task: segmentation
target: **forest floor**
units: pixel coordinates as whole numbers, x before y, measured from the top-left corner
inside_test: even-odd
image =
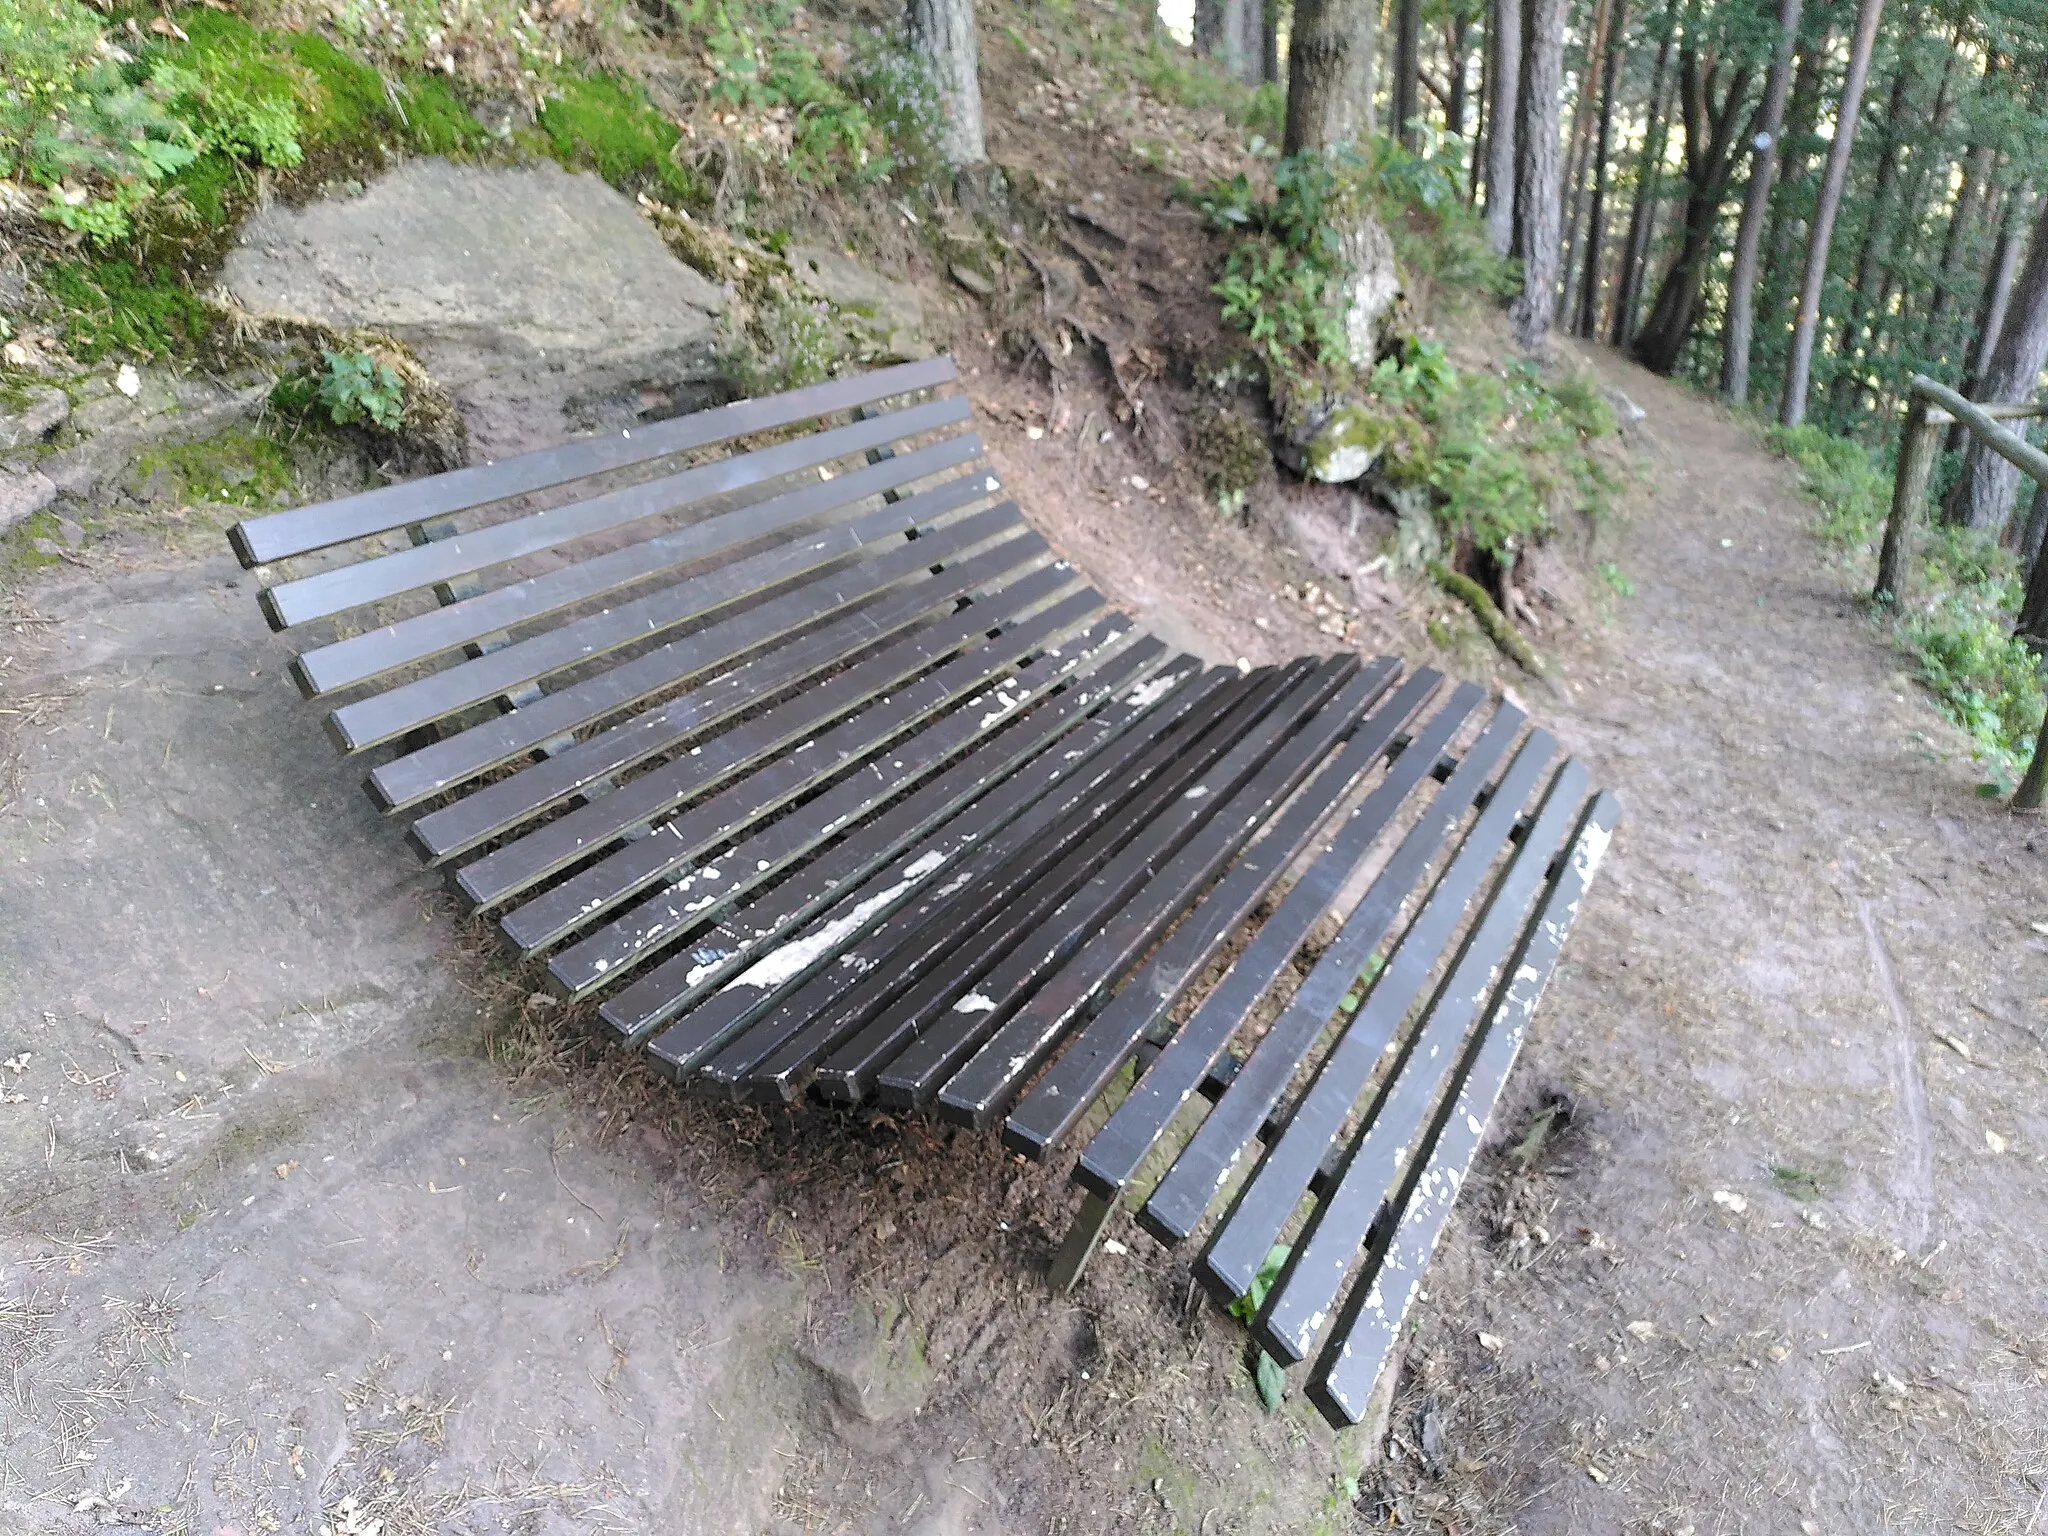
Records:
[[[1538,1018],[1500,1125],[1508,1147],[1467,1190],[1408,1351],[1386,1462],[1294,1400],[1267,1416],[1249,1389],[1240,1328],[1198,1299],[1181,1256],[1128,1229],[1068,1298],[1041,1278],[1074,1202],[1063,1168],[1017,1165],[988,1140],[884,1115],[714,1110],[588,1042],[506,979],[337,769],[276,669],[282,656],[230,561],[116,533],[17,589],[6,629],[13,774],[0,803],[0,1155],[7,1197],[0,1215],[0,1532],[80,1532],[111,1520],[168,1532],[566,1531],[1295,1532],[1407,1527],[1464,1532],[2034,1531],[2048,1510],[2048,1249],[2039,1220],[2048,1152],[2048,831],[1975,798],[1968,762],[1814,543],[1791,470],[1715,407],[1603,355],[1587,359],[1645,407],[1635,512],[1602,537],[1637,592],[1544,637],[1557,687],[1515,686],[1626,804],[1625,826]],[[1020,501],[1109,594],[1221,657],[1327,644],[1280,587],[1303,579],[1300,556],[1187,500],[1132,496],[1134,465],[1082,432],[1028,433],[1033,386],[966,353],[981,428]],[[1417,640],[1414,615],[1365,616],[1362,648]]]

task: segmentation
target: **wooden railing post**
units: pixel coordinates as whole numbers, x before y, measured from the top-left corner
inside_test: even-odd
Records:
[[[1904,600],[1909,573],[1915,525],[1924,503],[1940,435],[1939,427],[1930,421],[1928,399],[1916,386],[1912,391],[1898,459],[1892,504],[1885,528],[1873,601],[1882,606],[1898,606]]]

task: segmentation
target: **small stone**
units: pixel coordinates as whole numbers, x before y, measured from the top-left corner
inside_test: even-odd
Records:
[[[1724,1190],[1716,1190],[1711,1197],[1714,1204],[1738,1215],[1746,1211],[1747,1201],[1745,1197],[1739,1194]]]
[[[50,387],[39,387],[28,392],[26,404],[18,411],[0,416],[0,451],[12,451],[38,443],[49,436],[70,414],[70,398],[61,390]]]
[[[123,363],[119,368],[114,379],[116,390],[131,399],[138,397],[141,391],[141,378],[133,364]]]
[[[37,470],[0,469],[0,534],[38,513],[56,497],[57,487],[50,478]]]
[[[994,293],[994,285],[986,276],[960,263],[955,263],[950,268],[950,274],[961,287],[980,298],[988,298]]]
[[[1490,1353],[1500,1353],[1504,1347],[1504,1340],[1497,1336],[1487,1332],[1481,1331],[1477,1335],[1477,1341],[1480,1347]]]
[[[1652,1341],[1656,1336],[1657,1331],[1653,1323],[1645,1319],[1628,1323],[1625,1330],[1637,1340],[1644,1342]]]
[[[1986,1146],[1993,1155],[2001,1155],[2008,1149],[2009,1143],[2008,1139],[1994,1131],[1986,1130],[1985,1135]]]

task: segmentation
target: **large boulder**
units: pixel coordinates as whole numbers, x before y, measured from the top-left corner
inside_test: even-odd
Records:
[[[716,342],[722,290],[674,257],[629,201],[591,174],[571,174],[547,162],[520,168],[457,166],[436,158],[408,161],[356,195],[321,200],[296,209],[273,203],[251,218],[223,271],[223,284],[248,311],[302,316],[334,326],[371,328],[405,341],[453,396],[468,422],[475,454],[488,457],[556,441],[576,430],[623,425],[708,404],[717,392]]]

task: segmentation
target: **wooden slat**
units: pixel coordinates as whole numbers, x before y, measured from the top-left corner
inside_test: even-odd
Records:
[[[1174,929],[1176,938],[1215,926],[1215,912],[1206,912],[1210,884],[1230,865],[1237,889],[1255,881],[1260,889],[1279,873],[1277,866],[1260,881],[1255,872],[1281,850],[1278,845],[1237,857],[1389,685],[1396,664],[1384,657],[1300,723],[1254,768],[1239,775],[1220,764],[1159,821],[1208,799],[1220,803],[1162,864],[1163,848],[1148,858],[1149,877],[1127,897],[1114,897],[1098,928],[995,1031],[938,1091],[940,1118],[984,1130],[1006,1110],[1024,1083],[1105,995],[1107,989],[1199,898],[1196,914]],[[1323,800],[1316,821],[1328,816],[1332,802]],[[1025,953],[1037,947],[1035,940],[1026,940]]]
[[[1221,1060],[1231,1039],[1386,831],[1416,785],[1428,775],[1457,731],[1486,695],[1474,684],[1461,684],[1444,707],[1423,724],[1321,854],[1262,925],[1218,983],[1084,1149],[1072,1176],[1094,1195],[1117,1199],[1167,1127]],[[1388,709],[1413,709],[1441,677],[1427,672],[1407,685]],[[1408,881],[1417,879],[1435,845],[1426,832],[1411,835],[1415,868]],[[1388,866],[1397,875],[1401,851]]]
[[[1580,764],[1568,761],[1555,775],[1536,814],[1410,1040],[1391,1061],[1365,1128],[1346,1154],[1334,1184],[1323,1193],[1254,1323],[1254,1335],[1284,1365],[1305,1359],[1372,1225],[1413,1159],[1419,1162],[1424,1124],[1456,1062],[1462,1058],[1466,1036],[1522,928],[1525,916],[1582,806],[1587,775]]]
[[[582,439],[510,458],[240,522],[227,535],[242,565],[250,568],[644,462],[943,384],[957,377],[951,358],[944,356],[844,378],[767,398],[740,401],[612,435]]]
[[[540,791],[575,780],[575,787],[619,770],[676,739],[804,679],[883,639],[916,616],[972,590],[976,579],[962,576],[964,566],[1012,539],[1011,565],[1047,555],[1008,503],[936,529],[930,539],[899,541],[861,564],[824,573],[793,590],[443,738],[374,769],[368,782],[372,799],[388,810],[411,805],[559,738],[726,668],[654,718],[628,723],[649,742],[642,751],[570,749],[574,762],[527,778],[515,791],[508,780],[461,803],[423,819],[412,841],[432,858],[444,858],[503,830],[503,808],[520,808],[514,822],[556,798]],[[932,566],[947,567],[927,583],[921,579]],[[590,772],[595,760],[618,759]]]
[[[581,996],[703,923],[709,910],[765,879],[830,836],[909,788],[1031,703],[1039,689],[1063,675],[1056,663],[1041,686],[1028,669],[964,701],[948,714],[907,737],[744,843],[706,856],[657,894],[549,960],[550,983],[570,996]],[[1077,663],[1086,657],[1085,636],[1069,647]]]
[[[826,464],[834,459],[967,421],[971,411],[964,397],[949,397],[734,457],[715,460],[654,480],[279,584],[260,594],[259,601],[272,628],[280,630],[491,568],[705,500]]]
[[[464,866],[456,875],[457,887],[480,907],[504,901],[662,815],[685,800],[773,752],[792,745],[951,652],[971,643],[982,629],[970,616],[956,615],[899,640],[814,688],[804,690],[673,760]],[[992,621],[1021,604],[1045,600],[1074,578],[1058,567],[1032,569],[1029,562],[1042,556],[1036,534],[1010,540],[950,573],[953,583],[1011,583],[988,600],[988,614]],[[709,700],[678,700],[667,709],[726,719],[733,694],[750,701],[779,692],[779,673],[765,669],[730,689],[717,680],[697,690]],[[802,681],[814,670],[810,652],[798,650],[793,659],[800,668],[790,681]]]
[[[1098,755],[1084,760],[1007,830],[976,845],[973,853],[901,911],[860,933],[829,968],[820,971],[753,1021],[744,1033],[703,1066],[698,1083],[731,1091],[745,1078],[752,1093],[794,1098],[821,1057],[897,994],[917,972],[918,954],[941,955],[949,945],[942,918],[970,902],[995,902],[1021,888],[1146,781],[1189,723],[1224,707],[1244,686],[1237,675],[1192,664],[1194,677],[1178,664],[1132,694],[1139,716]]]
[[[507,632],[539,623],[540,619],[686,570],[695,612],[708,612],[847,554],[877,536],[872,509],[862,515],[855,504],[887,489],[972,462],[982,449],[979,437],[946,440],[749,506],[496,588],[306,651],[293,664],[293,676],[308,699],[461,651],[471,655],[506,642]],[[977,467],[929,491],[921,509],[930,517],[995,492],[995,477]],[[780,531],[792,542],[734,560],[732,552],[757,542]]]
[[[1056,655],[1050,650],[1030,671],[1036,694],[1020,720],[1014,717],[931,783],[863,823],[803,866],[796,875],[719,919],[713,928],[693,940],[687,952],[664,962],[603,1003],[599,1017],[630,1042],[702,1001],[805,921],[851,890],[853,907],[868,907],[865,919],[840,925],[847,937],[887,913],[889,902],[874,903],[869,877],[918,840],[932,837],[944,823],[944,837],[968,836],[963,809],[1000,789],[1006,780],[1083,726],[1121,690],[1163,661],[1166,648],[1151,637],[1135,638],[1129,620],[1117,615]],[[877,890],[903,884],[903,896],[917,884],[909,882],[881,880]],[[921,845],[909,863],[927,859],[934,850]],[[1059,682],[1036,678],[1040,664]],[[793,958],[783,967],[792,974],[798,969]],[[812,944],[812,952],[824,954],[828,946]],[[956,850],[939,852],[940,865]]]
[[[1313,1080],[1196,1263],[1196,1275],[1214,1295],[1235,1298],[1246,1294],[1273,1244],[1324,1163],[1343,1124],[1438,963],[1491,866],[1507,843],[1526,799],[1556,750],[1553,738],[1536,729],[1517,754],[1446,871],[1395,948],[1361,1004],[1318,1067]],[[1242,1072],[1225,1099],[1245,1080]]]
[[[1122,984],[1101,1011],[1073,1038],[1006,1121],[1002,1142],[1009,1149],[1041,1161],[1084,1113],[1261,900],[1348,795],[1351,785],[1387,752],[1392,741],[1440,683],[1440,675],[1427,671],[1400,689],[1351,734],[1342,751],[1311,780],[1267,832],[1242,855],[1139,973]],[[1380,658],[1356,684],[1385,690],[1400,667],[1392,658]],[[1033,1015],[1046,1007],[1050,986],[1025,1011]]]
[[[776,1055],[776,1077],[792,1084],[829,1045],[834,1006],[923,925],[934,908],[1008,864],[1020,849],[1033,846],[1077,804],[1096,791],[1222,681],[1183,655],[1101,714],[1056,754],[1039,757],[883,871],[838,899],[811,928],[754,963],[654,1042],[651,1050],[677,1074],[714,1067],[716,1081],[730,1086]]]
[[[656,882],[678,874],[694,857],[999,675],[1036,648],[1090,624],[1103,607],[1100,595],[1087,588],[1060,601],[1055,592],[1032,591],[1042,576],[1064,574],[1055,570],[1025,578],[1009,591],[1019,592],[1001,635],[963,653],[760,768],[720,795],[664,823],[504,917],[500,928],[528,953],[554,942]],[[957,647],[918,638],[899,654],[899,667],[924,650],[927,662]],[[597,804],[619,798],[635,786],[630,785]]]
[[[1508,706],[1501,709],[1415,823],[1283,1011],[1265,1033],[1139,1213],[1140,1223],[1164,1242],[1177,1242],[1189,1235],[1281,1097],[1299,1065],[1369,961],[1392,930],[1410,894],[1484,787],[1484,782],[1523,724],[1521,712]]]
[[[1141,833],[1159,811],[1264,718],[1309,669],[1304,662],[1254,674],[1229,708],[1200,732],[1174,742],[1169,758],[1150,770],[1141,789],[1114,813],[1093,823],[1057,861],[1022,888],[996,901],[978,892],[943,915],[936,929],[943,956],[917,964],[908,989],[821,1063],[816,1086],[824,1097],[856,1102],[869,1096],[903,1055],[908,1076],[891,1085],[884,1102],[912,1104],[933,1085],[924,1074],[931,1059],[918,1051],[924,1031],[944,1034],[948,1046],[962,1038],[962,1019],[948,1015],[953,1001],[1008,955],[1017,942]]]
[[[1307,1385],[1307,1394],[1335,1427],[1359,1423],[1455,1202],[1473,1164],[1532,1017],[1618,821],[1620,808],[1612,795],[1602,791],[1586,811],[1561,868],[1547,890],[1502,983],[1484,1035],[1454,1094],[1425,1138],[1433,1150],[1402,1197],[1402,1211],[1377,1270],[1356,1282]]]
[[[848,507],[858,500],[973,461],[982,452],[979,437],[966,433],[743,508],[421,612],[303,652],[291,665],[294,679],[308,699],[358,685],[382,675],[468,647],[614,591],[729,554],[731,550],[779,529],[793,529]],[[777,579],[778,560],[801,559],[806,540],[785,554],[775,551],[694,575],[709,609]],[[933,517],[947,506],[959,506],[999,489],[995,476],[980,468],[900,504],[908,515],[915,509]],[[820,563],[843,552],[844,530],[831,530],[812,535]],[[809,567],[799,562],[786,568],[791,576]]]

